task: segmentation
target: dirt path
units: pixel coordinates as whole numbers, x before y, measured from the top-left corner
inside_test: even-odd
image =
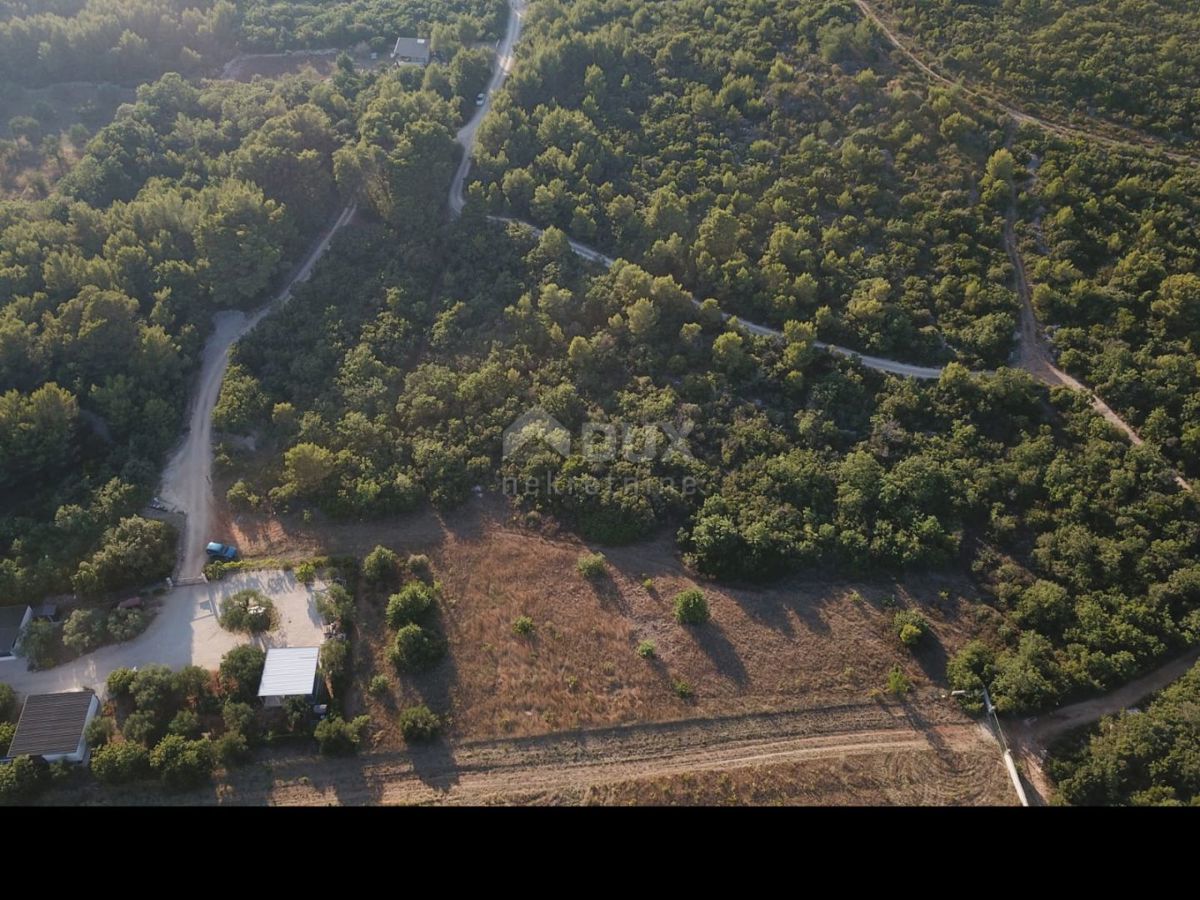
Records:
[[[220,538],[209,533],[213,515],[211,475],[212,465],[212,412],[217,402],[231,346],[251,330],[279,304],[287,300],[294,286],[308,279],[316,263],[327,250],[334,235],[352,219],[356,206],[352,204],[343,209],[332,227],[321,236],[281,291],[267,304],[251,314],[235,311],[221,312],[214,317],[215,329],[206,344],[196,391],[191,404],[188,429],[164,472],[160,495],[167,505],[186,516],[181,539],[181,553],[176,575],[177,579],[192,579],[201,576],[205,560],[204,546],[210,540]]]
[[[863,702],[836,706],[717,718],[653,723],[548,735],[543,737],[469,742],[451,746],[440,744],[404,752],[371,752],[349,759],[314,759],[309,756],[279,754],[265,764],[234,771],[216,796],[195,794],[174,798],[185,803],[212,802],[239,804],[361,804],[578,802],[592,786],[691,773],[734,770],[763,765],[875,754],[903,758],[916,753],[951,759],[964,752],[1001,766],[994,742],[978,725],[944,701],[933,697],[910,704]],[[1006,782],[996,773],[986,791],[988,802],[1011,802]],[[922,802],[937,802],[938,792],[921,791]],[[95,792],[95,801],[106,802],[104,791]]]
[[[1029,124],[1064,138],[1102,144],[1124,152],[1141,152],[1155,150],[1178,162],[1199,162],[1198,158],[1190,154],[1168,148],[1163,141],[1150,136],[1130,131],[1108,122],[1110,128],[1125,135],[1119,138],[1036,116],[1012,106],[981,90],[950,79],[927,64],[908,44],[901,40],[895,32],[866,0],[853,0],[861,13],[877,27],[891,45],[898,50],[918,69],[930,79],[942,85],[956,89],[979,103],[1002,113],[1021,124]]]

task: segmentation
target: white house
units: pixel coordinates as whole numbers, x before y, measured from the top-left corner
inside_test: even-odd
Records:
[[[279,707],[287,698],[296,697],[312,699],[316,692],[319,647],[268,648],[258,695],[267,707]]]
[[[99,711],[99,700],[90,689],[53,694],[30,695],[25,701],[8,753],[9,758],[25,755],[40,756],[50,763],[62,760],[73,763],[86,763],[91,755],[85,737],[86,728]]]
[[[391,57],[397,64],[404,63],[418,64],[424,66],[430,62],[431,54],[429,42],[426,38],[406,37],[399,37],[396,41]]]

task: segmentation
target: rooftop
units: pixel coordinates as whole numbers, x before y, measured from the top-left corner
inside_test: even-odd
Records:
[[[297,647],[295,648],[272,648],[268,649],[258,697],[270,697],[305,696],[313,693],[319,656],[319,647]]]
[[[83,734],[94,693],[88,690],[61,693],[30,695],[25,702],[8,753],[10,757],[25,755],[36,756],[73,753],[77,750]]]
[[[393,57],[424,60],[428,60],[430,55],[429,43],[425,38],[407,37],[399,37],[396,42],[392,53]]]

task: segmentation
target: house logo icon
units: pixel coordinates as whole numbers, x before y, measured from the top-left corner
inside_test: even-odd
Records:
[[[560,422],[540,406],[534,406],[513,421],[503,432],[503,458],[507,459],[527,445],[537,441],[548,446],[564,458],[571,454],[571,436],[569,430]]]

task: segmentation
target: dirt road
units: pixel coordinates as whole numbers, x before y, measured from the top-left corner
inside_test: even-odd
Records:
[[[238,804],[447,804],[580,802],[590,787],[684,774],[734,770],[790,762],[877,755],[902,768],[914,753],[957,762],[965,753],[974,761],[966,777],[973,780],[986,772],[979,796],[984,803],[1012,802],[995,744],[984,730],[949,704],[934,697],[911,704],[863,702],[838,706],[675,722],[661,722],[548,735],[543,737],[469,742],[452,746],[439,744],[404,752],[370,752],[350,759],[317,759],[297,754],[276,754],[263,765],[234,770],[217,795],[196,793],[173,798],[186,803],[211,802]],[[952,795],[921,789],[915,802],[953,802]],[[78,801],[112,802],[112,796],[99,790]]]
[[[1141,152],[1155,150],[1178,162],[1198,162],[1200,159],[1190,154],[1168,148],[1161,140],[1106,122],[1106,126],[1123,135],[1119,138],[1036,116],[1010,105],[988,93],[953,80],[931,67],[906,43],[902,40],[866,0],[853,0],[863,15],[875,25],[888,41],[908,59],[914,66],[933,81],[958,90],[979,103],[1008,116],[1018,123],[1031,125],[1064,138],[1102,144],[1124,152]]]
[[[234,311],[221,312],[214,318],[215,328],[205,347],[200,374],[190,410],[188,430],[165,470],[159,495],[173,510],[186,514],[176,579],[189,579],[201,576],[205,560],[204,546],[210,540],[219,540],[221,536],[209,534],[213,513],[211,474],[213,457],[211,419],[228,363],[228,353],[233,344],[257,325],[276,305],[286,301],[295,285],[308,279],[315,264],[327,250],[334,235],[352,219],[356,208],[352,203],[342,211],[331,228],[324,233],[295,271],[283,289],[267,304],[251,314]]]

